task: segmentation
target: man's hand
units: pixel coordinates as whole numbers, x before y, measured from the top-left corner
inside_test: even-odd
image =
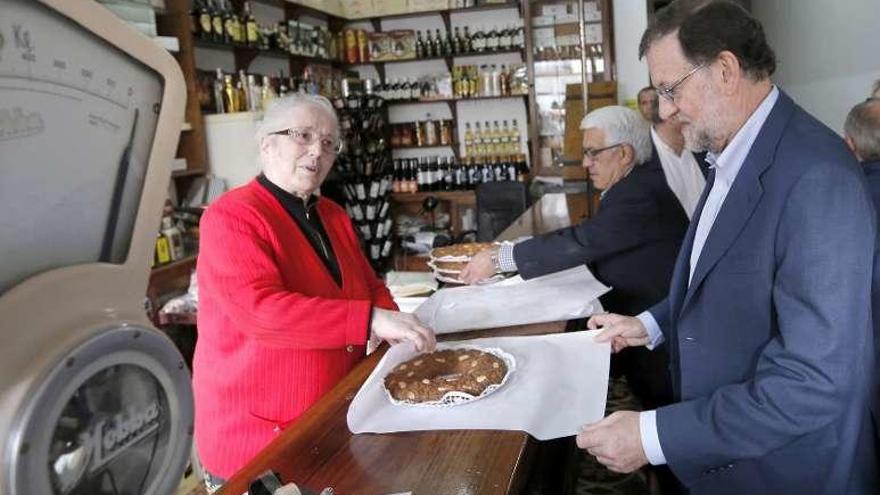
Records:
[[[639,422],[639,413],[631,411],[618,411],[597,422],[583,427],[582,431],[576,438],[578,447],[584,449],[610,470],[619,473],[630,473],[647,464],[648,460],[644,452],[641,441]]]
[[[618,352],[627,347],[643,346],[649,343],[649,337],[647,331],[641,321],[637,318],[610,313],[593,315],[587,323],[588,329],[596,329],[602,326],[603,330],[595,337],[595,341],[600,343],[611,342],[613,352]]]
[[[492,249],[499,249],[497,247],[484,250],[476,254],[465,267],[462,271],[459,278],[467,284],[473,284],[491,277],[496,274],[496,268],[492,260],[491,255]]]
[[[371,331],[375,336],[388,342],[392,345],[407,342],[412,342],[418,352],[429,352],[434,350],[436,343],[434,331],[425,326],[412,314],[387,310],[375,307],[372,314]]]

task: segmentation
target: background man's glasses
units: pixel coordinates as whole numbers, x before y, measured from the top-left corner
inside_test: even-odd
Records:
[[[342,140],[326,137],[322,137],[317,133],[309,130],[295,129],[292,128],[271,133],[273,135],[286,135],[291,137],[296,144],[304,146],[310,146],[320,139],[320,145],[323,151],[331,153],[337,153],[341,152],[343,145]]]
[[[600,148],[583,148],[583,155],[591,160],[594,160],[603,152],[623,145],[625,143],[618,143]]]

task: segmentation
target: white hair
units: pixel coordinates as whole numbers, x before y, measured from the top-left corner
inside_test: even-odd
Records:
[[[338,117],[330,101],[324,96],[301,93],[291,95],[272,100],[264,112],[263,118],[257,125],[255,135],[258,146],[264,138],[273,133],[284,130],[290,127],[290,113],[299,107],[309,105],[322,109],[331,117],[334,123],[335,133],[339,132],[339,124]]]
[[[628,144],[633,148],[635,156],[635,164],[640,164],[650,160],[652,153],[652,146],[650,134],[650,123],[643,118],[638,112],[627,107],[619,106],[607,106],[595,110],[587,114],[581,122],[580,129],[596,128],[604,132],[607,146],[622,143]]]

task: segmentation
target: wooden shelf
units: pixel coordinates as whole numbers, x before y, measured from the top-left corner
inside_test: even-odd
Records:
[[[525,98],[529,95],[511,95],[509,96],[487,96],[467,98],[452,98],[430,99],[408,100],[395,100],[387,101],[387,106],[393,106],[411,104],[442,103],[447,102],[473,101],[486,100],[497,100],[504,99]]]
[[[409,203],[416,202],[420,203],[427,197],[432,196],[440,200],[471,204],[476,202],[476,198],[474,190],[467,190],[463,191],[435,191],[411,193],[391,193],[392,200],[401,203]]]
[[[254,58],[258,56],[266,56],[279,59],[300,61],[313,63],[326,64],[337,66],[342,64],[337,60],[328,59],[324,58],[293,54],[283,50],[277,49],[266,50],[249,46],[236,44],[232,44],[196,38],[193,41],[195,47],[202,48],[228,51]]]
[[[422,57],[407,59],[387,61],[378,61],[360,62],[352,64],[347,64],[348,66],[381,65],[419,62],[435,60],[441,60],[446,61],[448,65],[453,63],[453,59],[460,58],[470,57],[489,56],[505,54],[517,54],[524,55],[524,49],[514,48],[516,49],[495,50],[479,52],[473,52],[440,56]]]
[[[198,168],[196,169],[178,170],[172,171],[172,178],[187,177],[202,175],[206,174],[208,172],[202,168]]]
[[[468,8],[427,10],[418,12],[410,12],[398,14],[348,19],[347,20],[351,22],[379,20],[395,19],[417,17],[433,15],[453,14],[462,13],[513,8],[520,9],[520,2],[506,2],[506,3],[482,5]]]
[[[456,148],[458,145],[454,143],[452,144],[440,144],[434,145],[414,146],[416,145],[408,146],[391,146],[391,150],[409,150],[414,149],[418,150],[419,149],[438,148],[451,147]]]
[[[178,270],[185,266],[194,266],[197,258],[197,255],[190,255],[179,260],[173,261],[153,268],[151,272],[151,276],[157,276],[167,272]]]

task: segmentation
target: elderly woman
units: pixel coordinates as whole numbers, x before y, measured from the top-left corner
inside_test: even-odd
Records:
[[[420,351],[433,349],[435,335],[410,314],[398,313],[392,298],[365,258],[352,225],[341,206],[315,194],[331,168],[340,148],[338,121],[331,104],[323,97],[299,95],[275,100],[256,130],[263,173],[248,184],[226,193],[207,209],[200,224],[201,244],[197,270],[200,288],[199,333],[193,364],[196,417],[196,442],[209,487],[216,487],[242,467],[266,445],[344,377],[363,356],[368,338],[383,339],[391,343],[410,342]]]
[[[583,164],[596,188],[603,190],[598,214],[577,225],[532,238],[514,245],[505,244],[478,254],[463,271],[462,278],[471,284],[500,272],[518,271],[523,278],[528,279],[586,264],[599,280],[613,288],[600,299],[605,309],[611,312],[634,315],[660,301],[667,293],[675,260],[688,225],[688,219],[681,205],[669,187],[659,163],[652,156],[650,125],[638,112],[622,106],[609,106],[592,111],[582,120],[583,140]],[[623,364],[635,393],[648,405],[660,405],[671,401],[671,387],[666,367],[667,355],[640,349]]]

